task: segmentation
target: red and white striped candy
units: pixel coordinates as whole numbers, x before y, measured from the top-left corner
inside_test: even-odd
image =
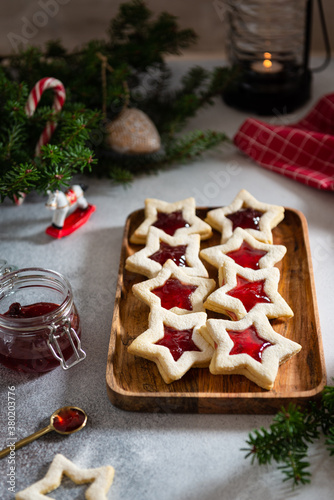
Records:
[[[62,83],[56,79],[49,76],[38,81],[30,93],[25,108],[25,112],[28,117],[31,117],[34,113],[44,91],[50,89],[54,89],[54,97],[53,108],[55,112],[59,112],[63,107],[66,97],[65,89]],[[49,142],[52,135],[57,125],[55,121],[47,122],[47,123],[36,145],[35,152],[35,156],[39,156],[41,151],[41,147]],[[20,206],[23,202],[26,195],[22,192],[19,197],[14,196],[15,203]]]
[[[27,116],[31,117],[34,113],[44,91],[52,88],[54,92],[54,97],[53,108],[55,112],[59,112],[63,107],[66,97],[65,89],[62,83],[56,79],[49,76],[38,81],[30,93],[26,104],[25,111]],[[41,149],[41,147],[49,142],[54,131],[57,125],[55,121],[49,121],[46,125],[37,143],[35,151],[35,156],[39,156]]]

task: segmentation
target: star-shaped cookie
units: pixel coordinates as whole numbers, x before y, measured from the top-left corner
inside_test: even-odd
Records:
[[[224,314],[235,320],[243,318],[249,312],[261,312],[269,318],[273,318],[284,317],[289,318],[293,316],[293,312],[289,306],[278,291],[278,286],[280,275],[278,268],[266,268],[255,271],[247,268],[242,268],[234,263],[227,263],[219,269],[219,280],[220,288],[211,293],[204,304],[204,308]]]
[[[213,348],[199,333],[200,327],[204,325],[206,321],[206,314],[201,312],[181,315],[173,313],[160,307],[152,307],[149,319],[149,328],[132,342],[128,348],[130,353],[155,362],[163,379],[167,384],[179,379],[192,367],[204,367],[209,365],[213,352]]]
[[[301,350],[301,346],[297,343],[282,336],[275,332],[266,316],[262,314],[254,314],[250,313],[241,320],[235,321],[216,319],[209,319],[201,330],[201,334],[216,347],[209,367],[211,374],[236,374],[245,376],[261,387],[269,390],[273,387],[279,366]]]
[[[205,260],[217,268],[219,268],[227,262],[233,262],[242,267],[250,268],[255,270],[273,266],[282,259],[286,252],[286,247],[282,245],[274,245],[261,242],[255,239],[252,235],[238,226],[235,230],[232,235],[225,244],[209,247],[200,252],[200,256]]]
[[[279,224],[284,219],[284,207],[260,202],[254,198],[251,194],[244,189],[242,189],[230,205],[209,211],[205,220],[214,228],[222,232],[222,238],[221,243],[225,243],[232,235],[236,227],[241,227],[251,234],[255,238],[260,241],[267,243],[272,243],[273,239],[271,230]]]
[[[216,284],[213,279],[189,276],[171,260],[167,260],[156,277],[133,285],[132,290],[135,295],[151,307],[155,306],[159,306],[169,310],[177,314],[183,314],[197,312],[204,312],[203,300],[214,290]]]
[[[178,267],[182,267],[182,270],[188,275],[193,276],[208,277],[208,273],[205,267],[199,258],[200,236],[197,234],[178,236],[171,236],[157,228],[151,227],[148,233],[146,246],[128,257],[125,264],[125,268],[130,271],[139,273],[151,278],[155,277],[160,271],[164,263],[169,259],[173,260]]]
[[[81,484],[90,482],[92,483],[85,492],[85,496],[86,500],[107,500],[106,494],[112,484],[114,475],[114,469],[110,466],[105,466],[97,468],[87,469],[80,469],[63,455],[57,454],[54,458],[44,478],[33,484],[27,488],[19,492],[15,496],[15,500],[52,500],[51,496],[46,496],[46,494],[58,488],[61,483],[63,475],[68,476],[75,484]]]
[[[145,219],[141,225],[134,231],[130,238],[130,242],[136,244],[145,244],[149,229],[152,226],[160,229],[171,236],[187,235],[196,233],[200,235],[201,239],[206,239],[210,237],[212,233],[211,226],[196,216],[195,198],[191,197],[183,200],[171,203],[156,199],[145,199]]]

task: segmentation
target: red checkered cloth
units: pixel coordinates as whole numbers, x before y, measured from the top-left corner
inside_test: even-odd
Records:
[[[247,119],[234,137],[234,143],[238,148],[252,158],[263,167],[276,172],[310,186],[324,190],[334,191],[334,94],[329,94],[321,99],[305,118],[293,125],[285,126],[268,124],[253,118]]]

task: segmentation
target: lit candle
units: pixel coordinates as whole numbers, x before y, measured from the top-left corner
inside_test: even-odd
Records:
[[[271,58],[271,53],[265,51],[264,56],[264,60],[262,61],[257,61],[252,63],[251,65],[251,69],[255,71],[255,72],[267,74],[272,74],[280,72],[283,68],[282,64],[276,61],[272,61]]]

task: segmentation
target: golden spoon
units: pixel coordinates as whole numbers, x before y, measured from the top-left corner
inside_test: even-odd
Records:
[[[44,428],[13,444],[0,451],[0,459],[8,455],[11,451],[15,451],[20,448],[28,444],[51,431],[55,431],[58,433],[65,435],[71,434],[80,430],[87,424],[87,415],[82,409],[72,406],[66,406],[61,408],[60,408],[53,413],[50,418],[50,424]]]

